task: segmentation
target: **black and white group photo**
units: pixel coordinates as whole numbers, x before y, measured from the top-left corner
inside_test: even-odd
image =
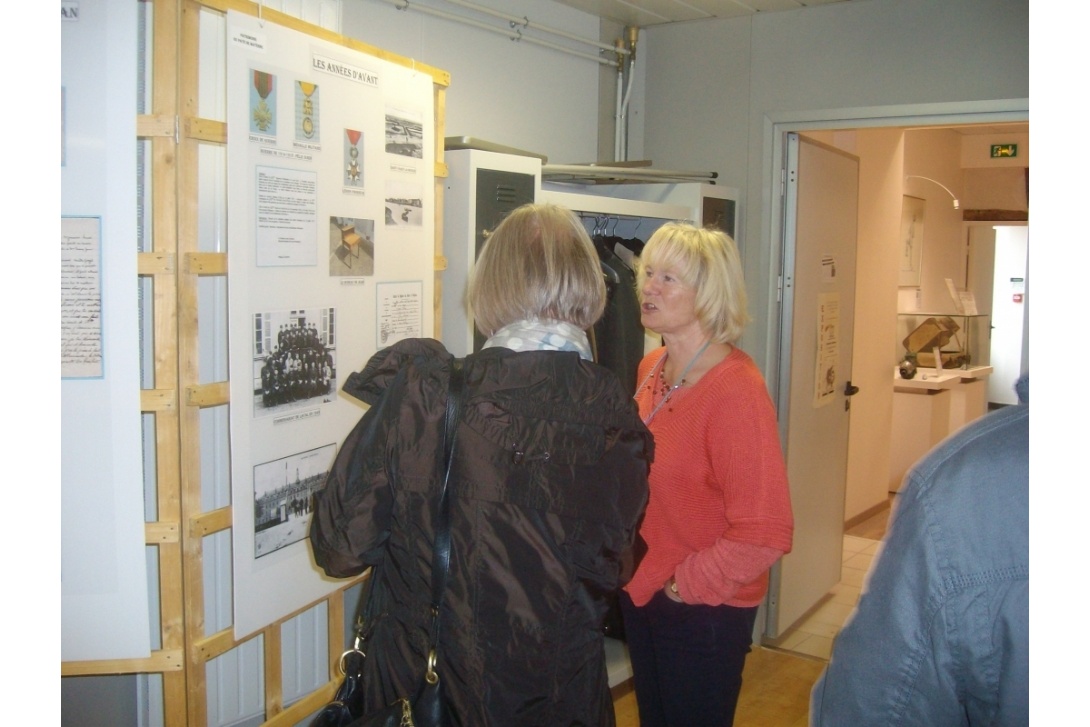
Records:
[[[263,416],[307,406],[332,401],[336,394],[335,312],[332,307],[260,313],[254,315],[254,416]]]

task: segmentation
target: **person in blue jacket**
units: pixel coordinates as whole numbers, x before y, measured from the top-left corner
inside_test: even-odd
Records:
[[[1029,724],[1029,581],[1028,526],[1029,434],[1028,375],[1016,383],[1020,404],[999,409],[967,425],[934,448],[910,471],[894,512],[891,527],[853,616],[837,638],[829,665],[811,692],[811,727],[922,725],[1025,725]]]

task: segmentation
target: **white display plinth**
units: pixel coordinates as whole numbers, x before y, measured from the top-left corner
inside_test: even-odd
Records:
[[[912,466],[947,436],[985,413],[987,406],[987,378],[993,370],[989,365],[964,369],[950,369],[938,370],[921,368],[914,379],[904,379],[894,370],[894,395],[889,487],[890,492],[900,492],[905,475]]]

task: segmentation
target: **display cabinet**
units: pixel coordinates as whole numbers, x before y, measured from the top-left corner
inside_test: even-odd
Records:
[[[915,356],[917,366],[921,368],[940,368],[935,359],[935,350],[938,350],[942,369],[966,369],[989,364],[990,331],[989,316],[985,314],[971,315],[952,313],[914,313],[898,313],[897,326],[895,361],[899,361],[908,356]]]
[[[461,146],[468,141],[458,137],[447,139],[446,160],[449,171],[446,184],[444,210],[444,251],[447,261],[442,287],[442,340],[453,355],[463,356],[481,349],[485,339],[474,328],[473,320],[466,307],[465,295],[468,278],[486,238],[498,223],[511,211],[521,205],[537,201],[541,185],[541,157],[489,151]]]

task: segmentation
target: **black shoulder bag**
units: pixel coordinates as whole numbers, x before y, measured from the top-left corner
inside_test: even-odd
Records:
[[[445,418],[445,473],[439,496],[437,523],[433,553],[431,625],[429,631],[430,645],[426,670],[417,693],[412,700],[402,697],[389,706],[366,715],[362,713],[364,650],[364,623],[361,615],[357,615],[353,648],[341,655],[340,665],[344,678],[332,701],[321,709],[310,723],[310,727],[443,727],[450,723],[442,693],[442,684],[437,670],[441,604],[449,570],[451,541],[450,526],[450,476],[452,457],[462,400],[463,376],[462,359],[454,359],[452,363]]]

